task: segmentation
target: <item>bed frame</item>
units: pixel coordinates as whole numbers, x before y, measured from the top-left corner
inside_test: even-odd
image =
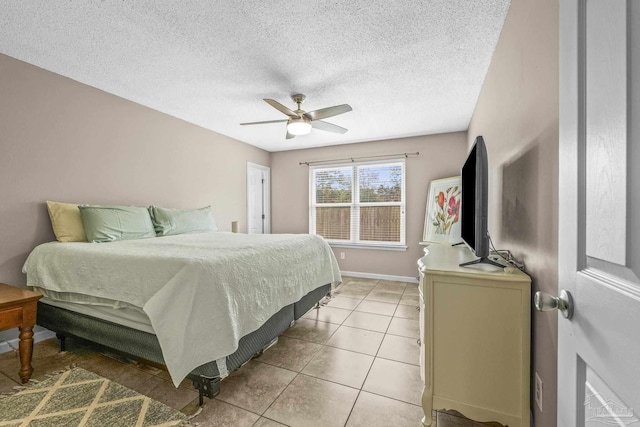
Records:
[[[69,336],[96,343],[114,350],[124,355],[164,365],[161,349],[156,336],[152,334],[58,307],[38,301],[37,324],[55,332],[60,341],[61,351],[65,350],[65,339]],[[317,288],[306,295],[297,302],[284,307],[270,318],[257,330],[241,338],[237,351],[226,357],[228,371],[232,372],[269,346],[294,322],[330,293],[332,285],[328,284]],[[215,362],[209,362],[193,370],[188,376],[199,393],[199,402],[202,407],[204,396],[213,398],[220,393],[220,374]]]

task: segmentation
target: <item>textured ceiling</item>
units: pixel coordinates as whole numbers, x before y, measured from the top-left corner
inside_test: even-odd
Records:
[[[509,0],[335,1],[308,1],[114,0],[91,1],[5,0],[0,3],[0,52],[5,54],[163,112],[270,151],[275,151],[466,130],[509,7]],[[284,123],[240,127],[240,122],[282,119],[286,117],[261,100],[270,97],[295,110],[289,95],[296,93],[308,95],[302,109],[308,111],[348,102],[354,111],[326,120],[349,129],[343,136],[314,129],[311,134],[286,141]]]

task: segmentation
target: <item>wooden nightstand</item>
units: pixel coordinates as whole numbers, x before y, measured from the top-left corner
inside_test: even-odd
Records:
[[[21,364],[19,375],[23,383],[29,382],[33,369],[31,365],[33,346],[33,333],[32,329],[36,322],[37,302],[42,296],[42,295],[24,288],[20,288],[0,283],[0,330],[4,330],[16,327],[20,329],[19,342],[19,353]]]

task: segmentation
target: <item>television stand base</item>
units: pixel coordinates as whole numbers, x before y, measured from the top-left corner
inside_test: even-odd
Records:
[[[477,264],[488,264],[499,267],[499,268],[504,270],[505,266],[487,257],[480,257],[480,258],[467,262],[459,264],[460,267],[464,267]]]

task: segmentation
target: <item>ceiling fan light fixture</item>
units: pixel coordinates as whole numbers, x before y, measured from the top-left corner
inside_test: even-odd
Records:
[[[287,127],[287,131],[291,134],[297,136],[309,134],[311,130],[312,126],[309,120],[302,117],[298,118],[293,118],[288,121]]]
[[[288,119],[240,123],[240,125],[259,125],[283,122],[287,122],[287,128],[286,139],[288,140],[302,135],[306,135],[310,133],[312,128],[323,131],[341,134],[347,133],[348,129],[339,126],[322,120],[352,111],[352,107],[347,104],[335,105],[334,106],[306,112],[302,110],[301,105],[305,99],[305,96],[301,94],[296,94],[291,97],[297,105],[297,109],[294,111],[272,99],[265,98],[264,101],[280,112],[286,115]]]

